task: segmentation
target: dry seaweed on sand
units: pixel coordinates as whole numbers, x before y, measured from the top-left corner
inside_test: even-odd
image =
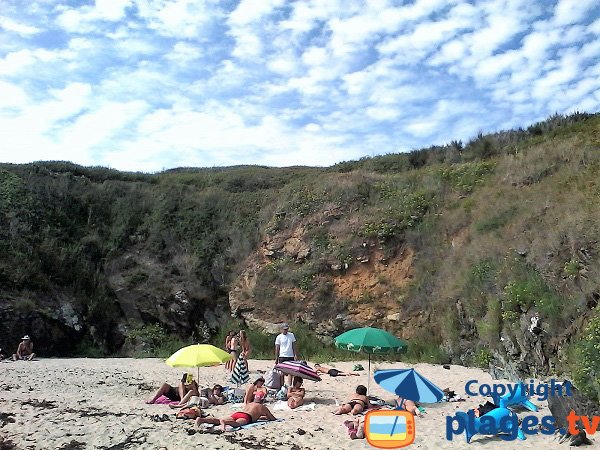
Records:
[[[14,415],[15,414],[9,413],[0,413],[0,427],[4,427],[6,424],[15,422]]]
[[[86,443],[80,442],[76,440],[72,440],[68,443],[66,443],[59,447],[58,448],[57,450],[82,450],[86,447]]]
[[[40,400],[34,399],[29,399],[22,402],[20,403],[23,405],[27,405],[35,407],[33,408],[46,409],[53,409],[58,407],[55,401]]]
[[[135,431],[125,438],[125,440],[116,444],[106,447],[101,447],[102,450],[124,450],[138,448],[141,444],[145,443],[147,434],[143,433],[142,430],[150,430],[154,428],[143,427],[135,430]]]

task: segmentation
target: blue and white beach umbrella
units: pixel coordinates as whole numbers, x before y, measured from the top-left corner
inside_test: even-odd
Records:
[[[392,392],[405,399],[426,403],[435,403],[440,401],[444,396],[443,391],[420,374],[416,370],[410,369],[377,370],[374,375],[375,382],[388,391]]]

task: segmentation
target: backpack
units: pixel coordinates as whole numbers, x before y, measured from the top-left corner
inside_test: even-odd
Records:
[[[279,390],[283,384],[283,374],[277,370],[273,369],[265,376],[265,386],[270,389]]]

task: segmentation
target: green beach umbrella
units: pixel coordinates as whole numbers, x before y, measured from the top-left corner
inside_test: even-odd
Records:
[[[351,329],[335,338],[335,344],[338,348],[356,352],[364,352],[368,354],[369,363],[368,366],[368,375],[369,373],[368,384],[370,388],[370,354],[377,354],[398,352],[408,347],[407,343],[401,340],[384,330],[378,328],[368,327]]]

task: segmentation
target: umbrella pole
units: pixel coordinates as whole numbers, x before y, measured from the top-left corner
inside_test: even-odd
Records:
[[[368,355],[368,394],[369,396],[370,388],[370,379],[371,367],[370,356],[370,352]]]

